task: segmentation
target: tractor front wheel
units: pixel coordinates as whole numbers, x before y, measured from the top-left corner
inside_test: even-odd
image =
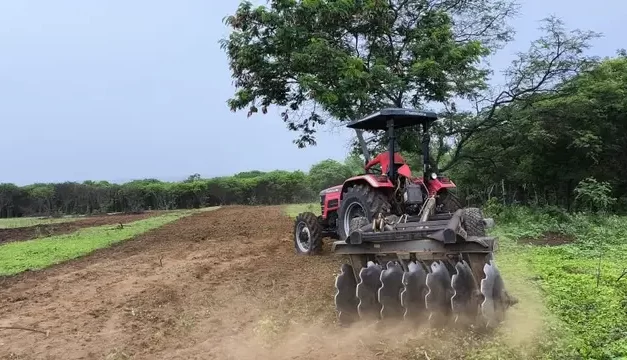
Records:
[[[364,218],[370,223],[378,213],[382,213],[384,217],[389,214],[391,207],[388,197],[382,192],[367,185],[360,184],[351,187],[344,193],[338,213],[337,225],[338,229],[338,233],[340,240],[345,241],[349,236],[352,230],[351,223],[355,224],[356,222],[351,220],[358,218]]]
[[[305,212],[299,214],[296,218],[294,232],[294,241],[295,249],[298,254],[309,255],[313,255],[321,252],[323,240],[322,239],[322,227],[318,220],[317,216],[311,212]]]
[[[466,231],[468,236],[476,236],[480,237],[482,236],[486,236],[486,231],[484,222],[483,217],[483,213],[481,209],[477,208],[463,208],[462,218],[464,223],[464,227]]]

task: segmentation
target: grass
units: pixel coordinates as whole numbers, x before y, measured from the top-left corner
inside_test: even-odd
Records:
[[[82,217],[74,217],[52,218],[25,217],[24,217],[22,218],[16,218],[0,219],[0,229],[19,228],[23,227],[27,227],[39,225],[44,225],[71,222],[84,218]]]
[[[85,255],[97,249],[104,248],[116,243],[126,240],[184,217],[200,211],[208,211],[216,208],[205,208],[196,210],[183,210],[128,223],[121,228],[114,225],[106,225],[81,229],[73,233],[32,240],[8,243],[0,246],[0,275],[12,275],[28,270],[42,269],[48,266]]]
[[[320,204],[316,203],[302,203],[298,204],[289,204],[284,207],[284,213],[288,216],[294,218],[300,213],[305,212],[312,212],[316,215],[320,215],[321,211]]]
[[[539,290],[546,310],[543,334],[535,345],[538,357],[561,359],[627,359],[627,277],[620,278],[627,268],[627,217],[612,216],[607,217],[566,214],[555,210],[534,210],[522,208],[510,208],[497,210],[496,215],[502,222],[493,232],[500,237],[502,249],[497,260],[507,284],[515,285],[516,278],[522,277],[529,287]],[[576,239],[573,243],[557,246],[519,245],[515,240],[522,237],[540,237],[548,231],[571,235]]]

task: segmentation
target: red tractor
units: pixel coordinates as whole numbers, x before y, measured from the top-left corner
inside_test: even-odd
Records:
[[[332,252],[348,256],[350,264],[343,264],[335,284],[336,289],[335,302],[339,320],[344,323],[364,317],[401,317],[414,320],[428,319],[437,323],[447,322],[480,323],[487,326],[497,325],[503,318],[505,309],[518,301],[505,291],[501,277],[493,261],[492,253],[496,246],[496,238],[486,236],[486,228],[493,224],[492,219],[484,219],[481,209],[463,207],[450,191],[456,186],[449,178],[432,172],[429,160],[429,126],[438,119],[435,113],[406,109],[389,108],[346,125],[356,131],[366,160],[365,173],[345,180],[342,184],[323,190],[320,194],[322,215],[318,216],[310,212],[301,213],[296,218],[294,240],[296,252],[300,254],[315,254],[321,251],[324,236],[336,239],[332,246]],[[422,127],[423,175],[416,177],[400,154],[395,151],[395,129],[416,126]],[[361,133],[365,131],[386,130],[389,142],[389,150],[371,160]]]

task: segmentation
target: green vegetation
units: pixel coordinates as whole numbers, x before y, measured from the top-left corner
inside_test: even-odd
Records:
[[[0,229],[4,229],[26,227],[40,225],[44,225],[69,222],[75,221],[81,219],[80,217],[72,217],[68,216],[61,218],[40,218],[32,217],[12,218],[8,218],[0,219]]]
[[[320,204],[312,203],[303,203],[299,204],[289,204],[284,207],[284,213],[288,216],[294,218],[300,213],[305,212],[312,212],[317,215],[320,215],[321,211]]]
[[[602,192],[604,187],[611,190],[604,196],[607,203],[598,205],[623,211],[627,206],[627,56],[620,55],[615,58],[604,60],[588,70],[561,83],[556,88],[556,92],[530,97],[523,104],[506,106],[496,114],[501,119],[494,126],[479,133],[473,140],[466,143],[461,151],[467,158],[449,172],[457,183],[463,184],[465,196],[481,202],[490,197],[497,197],[508,203],[518,202],[532,205],[543,204],[557,205],[570,210],[578,210],[589,205],[578,195],[577,186],[594,198],[593,187]]]
[[[164,225],[186,216],[192,215],[196,211],[177,211],[125,224],[121,228],[115,225],[105,225],[97,227],[86,228],[70,234],[54,236],[46,238],[26,241],[12,242],[0,246],[0,275],[12,275],[27,270],[39,269],[85,255],[97,249],[103,248],[128,239]],[[210,208],[201,210],[212,210]]]
[[[4,217],[44,215],[51,216],[82,214],[95,214],[117,212],[138,212],[151,209],[156,210],[188,209],[230,204],[269,205],[295,203],[314,200],[321,189],[341,183],[345,178],[360,173],[363,169],[363,160],[352,154],[344,163],[332,160],[325,160],[313,166],[308,173],[300,171],[272,171],[268,172],[252,171],[239,173],[233,176],[205,179],[196,174],[181,182],[164,182],[154,179],[139,180],[119,185],[106,182],[87,181],[82,183],[37,184],[21,187],[11,184],[0,184],[0,228]]]
[[[324,124],[328,116],[345,122],[388,105],[400,107],[430,102],[447,103],[453,96],[470,97],[483,87],[489,71],[480,66],[479,61],[511,38],[511,31],[506,22],[515,13],[517,5],[510,1],[476,0],[461,2],[449,0],[439,1],[334,1],[313,0],[309,1],[275,1],[266,6],[255,6],[249,1],[242,1],[236,12],[225,21],[233,30],[221,43],[227,54],[237,90],[228,103],[233,111],[245,109],[252,115],[260,110],[265,114],[271,103],[282,108],[282,120],[287,123],[289,129],[301,132],[300,138],[295,141],[299,147],[315,144],[315,129],[318,124]]]
[[[253,171],[238,174],[234,176],[209,179],[202,179],[197,175],[190,176],[188,180],[181,182],[164,182],[154,179],[139,180],[123,184],[112,184],[104,181],[100,182],[87,181],[82,183],[69,182],[56,184],[37,184],[21,187],[11,184],[0,184],[0,218],[9,217],[45,215],[50,216],[82,214],[94,214],[116,212],[138,212],[151,209],[157,210],[189,209],[210,206],[237,204],[278,204],[313,200],[318,191],[312,191],[307,173],[299,171],[292,172],[284,171],[261,172]]]
[[[539,289],[547,311],[542,312],[542,317],[547,316],[541,333],[536,336],[536,351],[545,357],[563,359],[572,358],[614,359],[627,357],[627,241],[627,217],[575,214],[568,214],[556,208],[538,210],[525,207],[503,207],[492,203],[486,209],[496,217],[498,226],[492,231],[494,235],[499,236],[501,248],[497,256],[498,264],[510,289],[518,296],[522,295],[520,308],[532,307],[516,326],[524,328],[530,319],[538,318],[536,311],[543,311],[532,302],[525,305],[525,301],[534,301],[528,296]],[[540,239],[549,232],[553,238],[559,234],[574,242],[556,246],[540,246],[517,241],[521,239]]]

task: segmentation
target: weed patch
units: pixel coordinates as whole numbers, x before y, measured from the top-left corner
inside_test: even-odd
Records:
[[[498,215],[505,215],[501,225],[495,229],[506,249],[498,260],[508,284],[512,281],[511,277],[520,277],[521,273],[513,272],[512,263],[526,264],[526,273],[534,276],[530,279],[541,291],[547,308],[558,320],[548,327],[560,333],[559,350],[550,349],[548,358],[574,358],[614,359],[627,357],[627,279],[621,277],[627,265],[627,218],[616,216],[603,217],[579,214],[558,216],[539,210],[515,208],[505,210]],[[533,245],[560,245],[556,246],[529,246],[529,235],[535,235]],[[548,240],[537,233],[551,234]],[[539,346],[547,341],[541,338]],[[554,331],[550,337],[556,337]]]

